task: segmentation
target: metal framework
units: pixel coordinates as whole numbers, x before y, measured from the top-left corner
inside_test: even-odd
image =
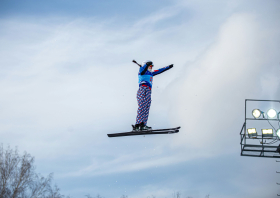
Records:
[[[257,136],[251,139],[247,133],[246,134],[248,121],[256,122],[265,121],[263,120],[271,121],[275,122],[275,121],[279,122],[280,120],[278,119],[273,119],[259,118],[257,119],[250,117],[247,114],[247,102],[251,102],[255,101],[260,102],[276,102],[280,103],[280,101],[276,100],[264,100],[246,99],[245,102],[245,121],[242,127],[240,134],[241,156],[259,157],[274,158],[280,158],[280,155],[278,151],[277,153],[277,149],[280,149],[279,139],[278,136],[273,136],[272,138],[264,137],[262,134]]]

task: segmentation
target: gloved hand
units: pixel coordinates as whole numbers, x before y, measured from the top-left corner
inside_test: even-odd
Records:
[[[173,66],[173,64],[169,65],[170,68],[174,67]]]

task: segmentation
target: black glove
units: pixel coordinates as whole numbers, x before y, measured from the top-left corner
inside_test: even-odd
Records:
[[[174,67],[173,66],[173,64],[169,65],[170,68]]]

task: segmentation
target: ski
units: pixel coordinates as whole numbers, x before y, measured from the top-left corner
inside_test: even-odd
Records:
[[[109,138],[110,137],[119,137],[126,136],[143,135],[147,135],[164,134],[169,134],[178,133],[180,128],[181,127],[177,127],[175,128],[159,129],[152,130],[136,131],[127,132],[119,133],[107,134]]]

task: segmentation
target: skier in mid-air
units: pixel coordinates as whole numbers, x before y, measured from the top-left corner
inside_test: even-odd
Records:
[[[138,75],[139,81],[139,88],[137,93],[138,109],[137,113],[136,124],[132,125],[133,129],[133,131],[137,131],[152,130],[152,127],[147,126],[147,124],[149,113],[151,102],[151,93],[153,80],[153,76],[160,74],[165,71],[172,68],[173,64],[170,65],[166,67],[158,69],[159,70],[152,70],[153,66],[153,62],[148,60],[149,61],[144,61],[141,65],[134,61],[132,61],[140,66],[140,67]]]
[[[122,137],[126,136],[145,135],[150,135],[169,134],[173,134],[178,133],[181,127],[158,129],[152,130],[152,127],[147,126],[147,124],[149,113],[151,102],[151,92],[153,80],[153,76],[160,74],[165,71],[172,68],[173,64],[170,65],[166,67],[156,70],[153,71],[153,62],[151,61],[146,61],[142,63],[142,65],[138,64],[135,60],[131,61],[135,63],[140,67],[138,75],[139,81],[139,88],[137,93],[138,109],[137,114],[136,123],[137,124],[133,125],[132,124],[133,130],[129,132],[113,133],[107,134],[108,137]]]

